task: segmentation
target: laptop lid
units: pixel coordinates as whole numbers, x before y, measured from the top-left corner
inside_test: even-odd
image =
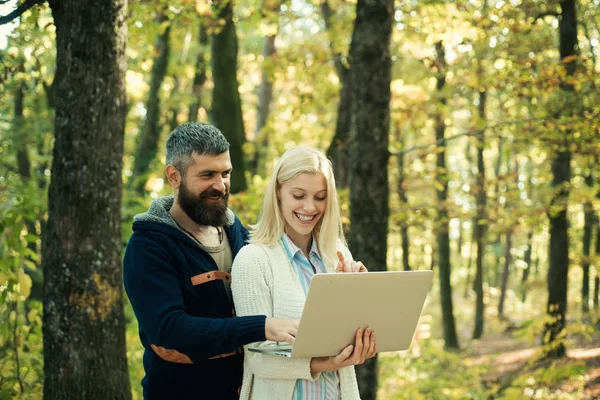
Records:
[[[406,350],[410,345],[432,281],[433,273],[430,269],[426,271],[394,271],[359,273],[334,273],[316,274],[313,278],[308,292],[297,335],[292,350],[292,357],[306,358],[337,355],[348,345],[354,343],[356,329],[370,327],[375,331],[378,352]]]

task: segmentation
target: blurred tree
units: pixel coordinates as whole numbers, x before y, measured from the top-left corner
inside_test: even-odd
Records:
[[[357,84],[352,86],[352,121],[350,135],[350,167],[349,171],[351,230],[349,241],[350,248],[356,258],[360,260],[372,271],[386,270],[389,207],[388,164],[389,155],[390,103],[391,63],[389,48],[392,30],[393,4],[392,0],[358,0],[356,8],[356,16],[349,55],[351,80]],[[361,398],[365,400],[375,400],[377,391],[377,357],[373,357],[356,368]]]
[[[167,9],[162,9],[156,18],[156,22],[160,26],[159,31],[156,36],[154,47],[154,58],[150,78],[150,85],[146,102],[146,111],[142,129],[138,138],[137,148],[133,168],[133,175],[129,182],[131,186],[139,196],[143,195],[148,178],[152,171],[150,167],[157,157],[158,144],[161,130],[159,126],[159,120],[161,111],[160,106],[160,92],[165,77],[167,73],[167,69],[170,53],[170,42],[171,22],[169,19]]]
[[[485,124],[487,123],[486,112],[488,90],[484,81],[484,53],[482,48],[477,54],[477,68],[478,118],[479,122],[483,127],[478,133],[476,138],[477,160],[477,169],[475,195],[476,200],[475,203],[476,210],[473,229],[473,240],[476,244],[476,270],[473,285],[473,289],[476,295],[473,339],[478,339],[482,337],[484,331],[485,317],[484,289],[483,285],[485,265],[485,256],[487,225],[488,225],[487,214],[486,171],[484,155],[486,144],[486,133]],[[486,22],[489,22],[488,7],[487,0],[483,0],[482,15]],[[482,30],[482,40],[479,46],[484,46],[484,50],[488,45],[487,40],[488,36],[484,27]]]
[[[589,305],[590,277],[591,251],[593,228],[596,222],[596,216],[594,211],[592,202],[589,200],[583,204],[584,212],[584,229],[582,241],[582,270],[583,274],[581,292],[581,300],[582,312],[585,314],[589,313]],[[593,174],[591,169],[589,169],[584,178],[586,185],[591,188],[594,184]]]
[[[268,151],[270,140],[268,131],[263,129],[266,125],[269,117],[273,95],[274,72],[273,65],[273,59],[276,54],[275,42],[279,28],[279,10],[281,6],[281,1],[275,0],[276,1],[267,2],[267,6],[261,9],[261,13],[266,17],[266,22],[269,28],[266,28],[267,34],[264,38],[262,54],[261,77],[261,82],[258,89],[258,99],[256,125],[254,135],[254,152],[251,169],[251,174],[264,173],[263,168],[265,163],[264,159]]]
[[[352,83],[352,76],[342,53],[335,47],[335,30],[333,26],[333,22],[335,18],[334,12],[331,8],[328,0],[322,0],[320,3],[324,21],[330,37],[330,45],[332,52],[335,69],[340,83],[340,91],[336,123],[335,132],[327,151],[327,155],[332,162],[333,167],[336,174],[336,185],[341,188],[348,187],[348,143],[350,138],[350,134],[352,115],[352,96],[353,92]]]
[[[443,41],[437,41],[435,45],[436,58],[433,67],[436,77],[436,85],[438,109],[434,118],[436,146],[436,190],[438,202],[438,214],[436,223],[437,235],[437,243],[440,287],[440,293],[445,347],[449,349],[458,349],[459,347],[454,316],[451,280],[451,263],[448,208],[448,190],[449,174],[446,162],[446,155],[447,143],[445,137],[446,126],[445,121],[445,112],[447,101],[446,96],[443,91],[446,82],[447,66]]]
[[[404,151],[404,142],[402,133],[398,122],[395,123],[394,129],[397,142],[400,144],[400,150],[396,155],[396,160],[398,171],[397,186],[397,190],[400,202],[400,207],[408,208],[408,200],[406,192],[405,170]],[[406,216],[400,221],[400,230],[402,250],[402,260],[403,270],[407,271],[411,270],[410,263],[410,244],[408,232],[409,227],[406,221]]]
[[[209,39],[206,26],[207,22],[205,16],[200,16],[199,19],[198,41],[199,51],[196,60],[195,71],[193,80],[192,91],[193,99],[189,107],[189,111],[188,122],[197,122],[199,109],[201,107],[206,107],[202,100],[203,96],[203,91],[207,78],[207,54],[209,51]]]
[[[547,313],[551,319],[544,329],[543,340],[545,346],[545,357],[563,357],[566,353],[564,341],[565,337],[569,259],[569,247],[567,211],[571,173],[571,154],[569,147],[571,130],[566,130],[563,137],[559,138],[552,160],[552,184],[555,191],[549,211],[550,228],[549,257],[549,268],[547,277],[548,293]],[[561,11],[559,21],[559,48],[560,56],[565,68],[567,76],[571,76],[575,73],[578,48],[576,11],[575,0],[560,1]],[[566,98],[575,101],[573,94],[575,89],[572,84],[565,81],[562,85]],[[574,104],[569,104],[570,109],[576,108]],[[569,113],[568,108],[562,112]]]
[[[217,26],[213,28],[211,45],[212,75],[214,84],[212,93],[211,122],[222,131],[230,144],[230,152],[233,169],[231,176],[231,192],[236,193],[247,189],[245,174],[246,168],[242,146],[246,141],[240,96],[238,88],[237,71],[238,41],[236,30],[233,19],[233,2],[226,0],[218,0],[213,2],[213,8]]]

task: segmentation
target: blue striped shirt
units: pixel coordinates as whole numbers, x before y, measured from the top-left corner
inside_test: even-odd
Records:
[[[298,277],[300,283],[306,296],[312,278],[315,273],[323,273],[327,272],[317,247],[316,240],[312,240],[312,243],[309,255],[310,262],[303,253],[284,232],[281,240],[287,256]],[[313,381],[297,379],[296,386],[291,400],[336,400],[341,399],[341,394],[339,376],[337,372],[323,372],[317,380]]]

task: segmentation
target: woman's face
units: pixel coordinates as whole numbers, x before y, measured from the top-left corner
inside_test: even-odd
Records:
[[[278,198],[280,201],[280,208],[286,224],[286,232],[293,241],[311,235],[314,228],[323,216],[326,210],[327,198],[327,187],[325,177],[321,174],[316,174],[302,173],[282,185],[278,192]]]

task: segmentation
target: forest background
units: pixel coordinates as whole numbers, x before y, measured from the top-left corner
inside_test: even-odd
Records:
[[[122,291],[121,260],[135,214],[145,211],[152,199],[172,193],[164,178],[164,142],[171,129],[187,121],[208,121],[219,127],[231,142],[233,169],[231,207],[246,225],[256,221],[268,177],[276,160],[290,145],[307,144],[326,151],[334,164],[351,251],[371,270],[433,269],[436,277],[410,351],[382,354],[358,369],[362,399],[583,399],[600,397],[599,291],[600,287],[600,125],[599,0],[539,1],[244,0],[239,2],[194,0],[11,1],[0,1],[0,202],[0,398],[141,398],[142,354],[135,317]]]

